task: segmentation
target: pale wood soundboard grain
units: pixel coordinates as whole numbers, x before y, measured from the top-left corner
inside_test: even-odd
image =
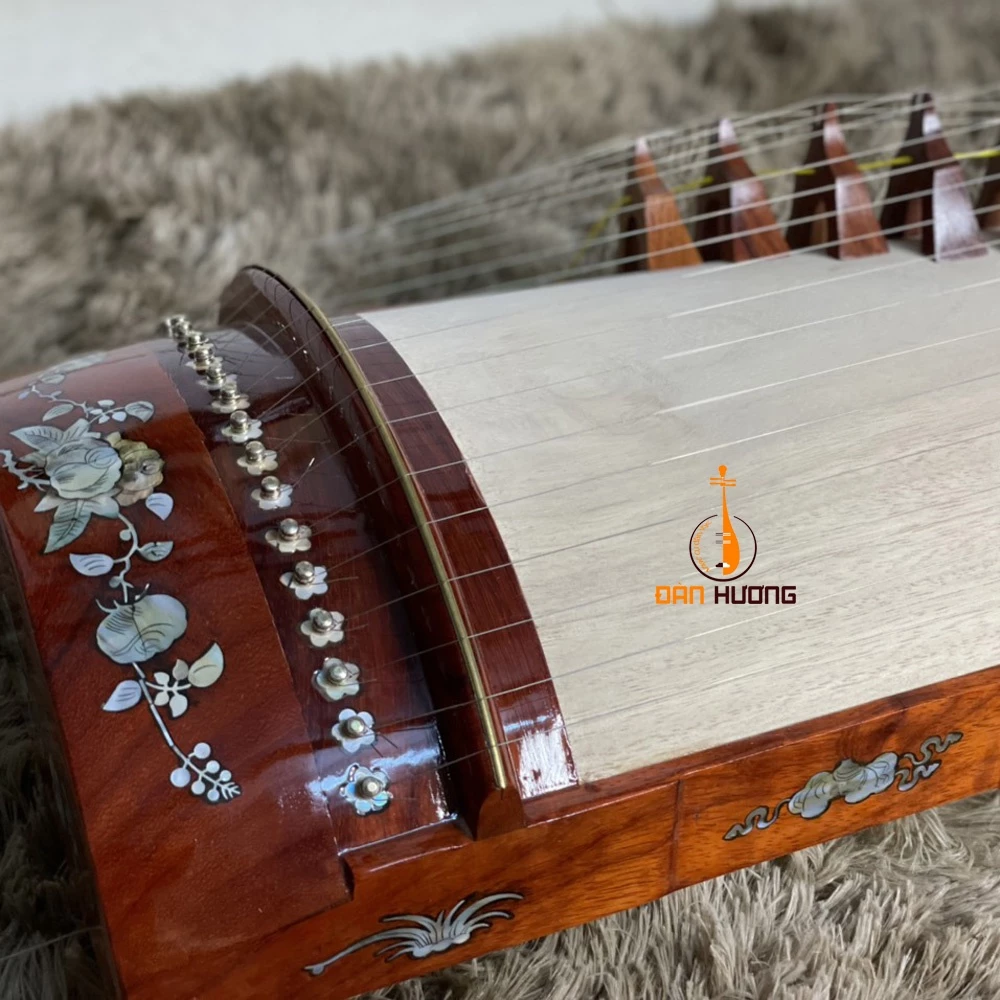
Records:
[[[425,385],[459,444],[501,529],[532,611],[556,685],[581,778],[594,779],[752,735],[1000,663],[1000,513],[1000,255],[941,265],[896,248],[889,256],[848,263],[810,254],[742,266],[622,276],[573,285],[369,314]],[[799,603],[789,606],[657,606],[656,585],[703,583],[710,602],[713,585],[695,572],[686,549],[694,525],[719,509],[719,491],[707,482],[722,463],[737,480],[729,507],[752,526],[759,544],[758,560],[740,585],[795,585]]]

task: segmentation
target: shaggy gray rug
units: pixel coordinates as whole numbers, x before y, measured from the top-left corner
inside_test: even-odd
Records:
[[[324,233],[575,151],[597,141],[723,111],[763,109],[824,92],[879,92],[925,84],[939,88],[1000,81],[1000,21],[993,0],[871,0],[840,8],[719,15],[697,26],[612,23],[597,31],[502,47],[430,65],[378,64],[341,74],[292,73],[183,98],[155,95],[67,110],[31,127],[0,132],[0,371],[6,374],[54,361],[68,352],[145,338],[159,315],[179,308],[208,319],[220,289],[238,265],[256,260],[276,267],[323,302],[342,298],[342,274],[309,244]],[[679,893],[662,902],[393,989],[387,995],[402,998],[810,998],[991,998],[1000,996],[1000,799],[989,795],[812,850]],[[23,676],[9,647],[0,676],[0,999],[53,1000],[103,996],[96,972],[89,883],[74,846],[62,836],[66,806],[44,750],[41,724],[30,722]]]

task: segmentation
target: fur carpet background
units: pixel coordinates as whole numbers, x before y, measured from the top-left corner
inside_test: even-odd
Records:
[[[992,0],[862,0],[839,8],[722,13],[697,26],[611,23],[599,30],[500,47],[431,65],[383,64],[335,74],[295,72],[186,97],[151,95],[67,110],[32,126],[0,131],[0,374],[33,368],[79,350],[146,338],[160,315],[180,308],[208,320],[224,282],[242,263],[267,262],[322,301],[342,298],[336,264],[310,246],[323,233],[576,151],[593,142],[723,111],[764,109],[823,92],[877,92],[925,85],[940,89],[1000,81],[1000,12]],[[797,1000],[1000,998],[1000,797],[986,796],[824,846],[678,893],[665,901],[386,991],[397,1000],[532,998],[793,998]],[[73,847],[60,835],[66,811],[13,649],[0,647],[0,874],[0,1000],[56,1000],[102,996],[93,959],[88,881]]]

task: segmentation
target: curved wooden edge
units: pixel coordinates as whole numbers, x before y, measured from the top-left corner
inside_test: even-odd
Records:
[[[660,178],[646,139],[641,137],[635,144],[630,167],[630,180],[624,194],[633,208],[622,214],[621,271],[656,270],[702,264],[702,257],[681,217],[673,194]]]
[[[328,810],[315,794],[317,774],[302,718],[267,602],[255,575],[244,535],[198,429],[169,371],[179,365],[173,343],[162,341],[122,349],[66,374],[58,389],[79,407],[105,398],[145,406],[113,424],[92,421],[94,434],[115,432],[156,452],[163,464],[158,492],[173,498],[169,509],[151,507],[118,491],[111,512],[90,517],[77,537],[51,550],[52,509],[39,511],[39,489],[22,489],[9,467],[0,474],[2,531],[30,617],[27,623],[56,716],[120,983],[128,995],[156,995],[165,980],[184,984],[170,995],[193,995],[237,961],[245,961],[258,940],[306,917],[346,902],[351,895]],[[146,627],[149,645],[109,646],[109,635],[129,636],[128,625],[113,631],[109,620],[114,604],[129,601],[106,571],[85,576],[69,558],[89,554],[126,558],[130,530],[144,543],[171,543],[152,560],[133,553],[129,572],[138,600],[158,601]],[[26,453],[11,431],[39,425],[52,402],[22,390],[38,380],[32,376],[5,384],[0,395],[0,432],[22,459]],[[181,661],[192,665],[216,646],[225,667],[206,689],[189,688],[179,711],[154,701],[149,685],[161,685]],[[198,792],[190,771],[211,759],[239,785],[239,795],[209,800],[205,781]],[[74,416],[53,416],[44,427],[68,431]],[[175,378],[197,378],[190,368],[181,368]]]
[[[860,258],[888,252],[888,246],[874,211],[866,181],[849,153],[835,104],[830,101],[819,112],[820,128],[810,142],[801,171],[797,174],[786,237],[790,249],[799,249],[811,246],[824,246],[828,254],[838,259]]]
[[[936,260],[958,259],[982,255],[987,252],[962,170],[942,132],[941,122],[929,93],[921,92],[913,95],[907,131],[896,158],[906,161],[892,167],[881,218],[882,229],[888,238],[919,240],[922,252]]]
[[[429,396],[390,342],[361,316],[338,327],[394,435],[442,555],[474,649],[485,688],[486,702],[500,736],[500,746],[518,801],[494,802],[495,817],[481,817],[480,834],[492,833],[522,821],[520,801],[576,784],[577,779],[562,715],[537,633],[501,535],[455,442]]]
[[[257,268],[240,272],[221,295],[220,318],[226,331],[212,338],[216,355],[246,394],[246,411],[261,422],[259,442],[275,453],[272,474],[293,487],[286,506],[263,511],[252,495],[262,479],[238,464],[246,449],[221,435],[229,418],[210,409],[211,394],[194,377],[178,378],[241,525],[289,665],[290,681],[306,724],[309,743],[298,752],[313,754],[319,778],[318,799],[327,803],[340,851],[406,833],[454,815],[438,769],[444,761],[418,644],[401,597],[403,589],[363,498],[372,486],[356,474],[378,460],[361,453],[377,451],[378,439],[367,434],[366,413],[340,369],[321,327],[285,282]],[[359,815],[340,792],[353,765],[377,769],[387,775],[392,801],[382,810]],[[358,689],[331,703],[320,695],[312,677],[331,655],[358,668]],[[342,639],[317,649],[300,631],[310,610],[319,606],[345,615]],[[370,713],[377,738],[373,743],[347,751],[332,735],[344,709]],[[325,593],[299,596],[284,581],[301,559],[326,569]],[[284,518],[293,518],[311,532],[307,550],[281,551],[266,540]],[[356,433],[363,439],[353,446],[349,442]]]
[[[293,510],[298,493],[310,485],[320,493],[304,496],[306,516],[298,518],[311,527],[313,546],[307,553],[331,566],[331,607],[346,615],[345,640],[332,649],[360,667],[360,690],[353,697],[328,704],[312,687],[312,676],[330,649],[312,651],[297,632],[305,612],[296,612],[294,600],[275,604],[297,654],[292,657],[295,685],[307,719],[322,778],[333,780],[354,762],[386,772],[392,799],[382,811],[360,816],[336,793],[331,804],[343,842],[349,846],[393,837],[457,814],[476,832],[479,813],[496,792],[459,650],[426,549],[370,409],[306,299],[270,271],[255,267],[242,270],[223,295],[219,316],[271,348],[259,359],[265,384],[275,374],[286,380],[271,387],[277,398],[252,401],[250,412],[270,413],[269,422],[285,423],[273,439],[265,421],[263,441],[281,449],[280,471],[295,483],[292,507],[263,516],[250,505],[254,539],[274,562],[270,547],[260,544],[260,535]],[[330,732],[344,707],[371,713],[378,736],[375,743],[345,756]],[[300,557],[296,552],[267,567],[273,582]],[[273,353],[295,358],[300,369],[290,379]],[[281,417],[301,410],[302,396],[309,402],[297,429]]]
[[[719,121],[710,150],[706,174],[712,180],[697,200],[696,213],[699,218],[695,232],[695,240],[704,259],[737,262],[789,252],[789,247],[781,231],[763,184],[752,171],[744,157],[731,120],[724,118]]]

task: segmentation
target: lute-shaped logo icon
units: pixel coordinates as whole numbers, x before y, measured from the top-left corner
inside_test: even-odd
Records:
[[[751,567],[756,557],[756,539],[748,524],[740,518],[730,514],[727,491],[736,486],[736,479],[727,477],[728,469],[727,465],[719,465],[718,475],[709,479],[710,485],[721,487],[721,511],[706,518],[694,529],[689,544],[689,554],[696,569],[703,575],[713,580],[729,582],[743,576]]]

